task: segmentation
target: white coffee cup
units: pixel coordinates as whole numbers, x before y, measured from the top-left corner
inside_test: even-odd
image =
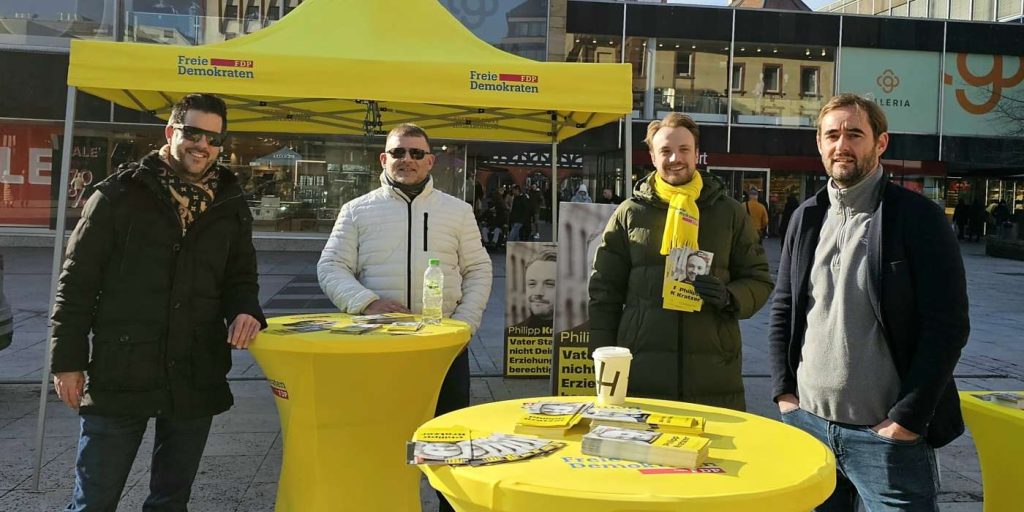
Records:
[[[593,353],[595,365],[595,373],[597,397],[596,405],[623,405],[627,394],[628,381],[632,355],[628,348],[610,346],[597,348]]]

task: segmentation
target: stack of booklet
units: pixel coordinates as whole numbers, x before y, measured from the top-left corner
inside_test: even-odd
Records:
[[[707,457],[710,440],[698,436],[673,434],[648,430],[640,430],[607,426],[596,426],[583,437],[582,454],[642,462],[672,467],[695,468],[703,464]]]
[[[416,320],[414,315],[406,313],[382,313],[384,314],[364,315],[353,316],[351,321],[355,324],[392,324],[398,322],[415,322]]]
[[[705,419],[701,417],[650,413],[637,408],[633,408],[610,406],[599,406],[595,405],[586,409],[582,413],[582,417],[590,420],[591,427],[602,426],[611,426],[619,428],[646,430],[651,430],[668,433],[698,435],[704,433]]]
[[[278,335],[288,335],[326,331],[333,328],[335,322],[331,320],[321,319],[305,319],[292,322],[283,323],[278,326],[267,329],[264,333]]]
[[[995,392],[978,396],[985,400],[996,404],[1019,409],[1024,409],[1024,393],[1018,392]]]
[[[571,429],[581,421],[581,412],[591,405],[586,402],[552,402],[533,402],[522,404],[527,413],[518,419],[514,429],[515,433],[546,437],[563,438],[570,434]]]
[[[407,443],[407,464],[416,464],[464,466],[477,466],[513,462],[549,454],[564,447],[566,443],[500,433],[489,434],[470,431],[460,427],[425,429],[416,433],[414,440]]]
[[[384,314],[353,316],[351,324],[334,327],[330,331],[335,334],[362,334],[380,329],[384,329],[389,334],[409,334],[417,332],[422,329],[424,324],[416,319],[414,315],[402,313],[386,313]]]

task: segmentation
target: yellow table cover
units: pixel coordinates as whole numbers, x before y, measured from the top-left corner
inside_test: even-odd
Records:
[[[446,494],[457,510],[464,512],[487,511],[568,511],[605,512],[674,511],[727,512],[807,511],[824,501],[833,491],[835,484],[835,460],[830,450],[811,436],[797,429],[760,416],[707,406],[669,401],[631,398],[624,405],[658,413],[704,417],[707,421],[705,437],[711,440],[708,464],[694,471],[584,455],[580,451],[580,440],[587,427],[578,428],[577,433],[569,437],[567,447],[547,457],[512,463],[478,467],[420,466],[434,488]],[[541,400],[579,401],[585,397],[552,397],[513,400],[480,405],[447,414],[427,422],[422,428],[462,425],[478,431],[511,433],[523,402]]]
[[[426,326],[416,334],[396,335],[379,330],[360,335],[333,334],[327,331],[281,335],[263,331],[249,348],[268,379],[280,416],[284,448],[276,505],[277,512],[319,512],[339,510],[419,510],[419,472],[405,464],[405,444],[419,425],[433,416],[438,394],[448,367],[471,338],[467,324],[447,319],[442,325]],[[352,323],[347,314],[285,316],[269,320],[269,332],[299,320],[334,320],[340,325]]]
[[[1016,492],[1024,481],[1020,475],[1020,461],[1024,460],[1024,410],[1014,408],[982,400],[979,396],[994,392],[989,391],[973,392],[961,392],[961,407],[966,425],[970,430],[977,450],[982,473],[982,483],[984,495],[983,508],[985,512],[998,512],[1024,509],[1019,496]]]

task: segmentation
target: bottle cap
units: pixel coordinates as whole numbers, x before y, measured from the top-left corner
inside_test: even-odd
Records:
[[[431,258],[428,260],[428,264],[431,266],[439,266],[440,262],[439,259],[435,258]]]

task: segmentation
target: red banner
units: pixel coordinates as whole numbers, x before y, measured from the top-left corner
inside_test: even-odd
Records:
[[[51,213],[50,185],[53,168],[52,150],[54,138],[59,134],[62,128],[57,125],[7,124],[0,123],[0,225],[48,226]]]

